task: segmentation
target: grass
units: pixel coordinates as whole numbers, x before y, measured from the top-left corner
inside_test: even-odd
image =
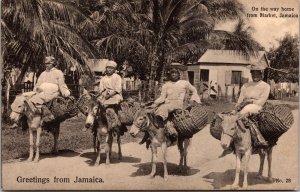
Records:
[[[84,125],[85,119],[84,115],[67,120],[61,124],[60,134],[58,144],[58,150],[68,150],[75,151],[79,152],[83,150],[93,148],[93,141],[92,134],[89,130],[86,132],[81,131]],[[2,124],[2,160],[6,161],[11,159],[24,158],[28,156],[29,148],[29,135],[28,131],[23,133],[20,129],[9,129],[7,124]],[[209,115],[209,124],[214,116],[215,112],[216,113],[231,111],[235,105],[232,103],[221,101],[211,101],[203,103],[207,108]],[[41,153],[46,154],[51,152],[53,144],[53,138],[52,134],[47,132],[43,132],[42,134],[40,147]],[[140,141],[141,137],[134,138],[130,136],[128,132],[122,137],[122,143],[135,142]],[[294,105],[298,108],[298,103]]]

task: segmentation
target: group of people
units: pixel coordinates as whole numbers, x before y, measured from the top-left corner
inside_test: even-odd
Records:
[[[164,128],[168,119],[170,113],[175,110],[184,108],[184,100],[187,92],[191,92],[190,105],[201,104],[200,98],[195,87],[188,81],[180,79],[180,71],[185,71],[188,67],[177,63],[175,63],[168,65],[169,79],[162,87],[161,93],[160,97],[155,100],[152,106],[155,108],[155,120],[159,128]],[[34,93],[32,97],[27,101],[29,106],[35,106],[31,109],[36,112],[38,112],[42,105],[47,102],[52,100],[60,95],[64,97],[69,97],[71,93],[64,81],[64,76],[63,72],[55,67],[57,63],[55,57],[51,56],[46,56],[44,62],[46,69],[39,77],[33,91]],[[263,78],[263,68],[251,65],[250,70],[252,77],[252,82],[245,83],[241,88],[240,95],[234,110],[231,112],[232,114],[239,113],[243,114],[250,113],[248,114],[258,113],[266,102],[268,98],[270,90],[270,86],[262,80]],[[98,101],[106,110],[111,109],[110,112],[117,116],[116,111],[114,106],[118,105],[123,100],[122,93],[122,79],[116,72],[117,63],[111,60],[109,60],[106,65],[105,76],[100,79],[100,82],[95,89],[98,93]],[[43,112],[47,114],[52,115],[50,111]],[[117,124],[111,126],[116,126],[120,124],[118,121]]]

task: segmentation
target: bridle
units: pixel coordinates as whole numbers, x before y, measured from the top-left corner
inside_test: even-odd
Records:
[[[146,132],[149,128],[150,124],[150,121],[148,116],[146,114],[146,120],[148,120],[144,122],[140,125],[136,124],[138,123],[133,123],[136,127],[140,129],[140,131]]]

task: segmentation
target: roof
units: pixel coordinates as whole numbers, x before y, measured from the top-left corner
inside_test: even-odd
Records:
[[[110,60],[106,59],[88,59],[88,64],[92,71],[97,72],[104,72],[106,67],[106,63]]]
[[[250,65],[248,64],[259,65],[265,67],[269,67],[265,51],[258,51],[255,55],[251,55],[248,57],[243,54],[239,51],[233,50],[216,50],[208,49],[201,57],[198,61],[198,64],[202,63],[223,64],[241,64]]]

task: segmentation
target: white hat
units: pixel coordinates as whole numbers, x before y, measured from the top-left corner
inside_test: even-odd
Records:
[[[176,69],[174,70],[186,71],[187,70],[187,66],[179,63],[172,63],[166,67],[168,68],[166,69],[169,69],[169,71],[173,70]]]
[[[46,56],[45,59],[44,63],[51,63],[55,64],[55,57],[51,56]]]
[[[110,60],[106,63],[106,67],[111,67],[116,68],[117,67],[117,63],[111,60]]]

